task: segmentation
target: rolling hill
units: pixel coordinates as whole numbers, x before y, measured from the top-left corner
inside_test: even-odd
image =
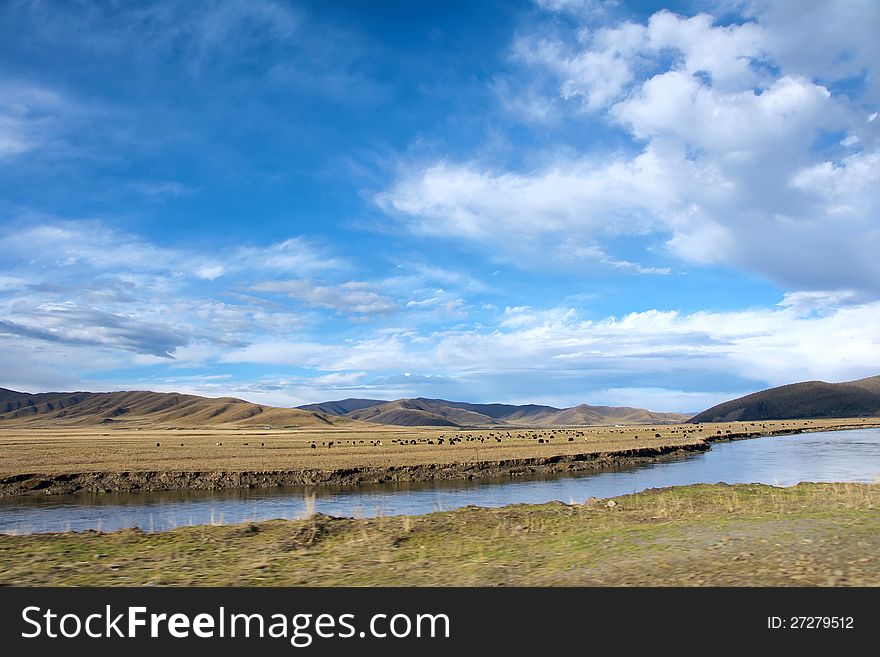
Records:
[[[691,423],[795,419],[855,417],[880,415],[880,375],[860,380],[840,383],[828,383],[820,381],[811,381],[775,387],[719,404],[691,418]]]
[[[307,410],[314,411],[331,415],[343,415],[355,411],[371,407],[389,403],[388,400],[381,400],[348,398],[342,400],[303,405],[298,407],[303,410]]]
[[[142,391],[93,393],[89,392],[56,392],[33,394],[0,388],[0,427],[67,424],[81,426],[96,424],[118,424],[122,426],[142,426],[212,427],[231,426],[316,427],[352,423],[348,418],[306,410],[270,407],[230,397],[212,398],[174,393],[161,393]]]
[[[318,409],[360,421],[401,426],[441,426],[460,427],[483,426],[568,426],[649,423],[653,424],[683,422],[690,416],[674,413],[658,413],[636,408],[581,405],[570,408],[561,408],[539,405],[476,404],[438,399],[416,398],[389,401],[349,399],[302,406],[301,409]]]

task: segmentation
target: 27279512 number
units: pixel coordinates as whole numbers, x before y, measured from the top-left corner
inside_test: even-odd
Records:
[[[768,629],[854,629],[854,618],[850,616],[793,616],[786,619],[778,616],[768,617]]]

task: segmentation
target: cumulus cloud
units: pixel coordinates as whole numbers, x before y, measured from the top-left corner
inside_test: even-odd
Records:
[[[647,48],[652,51],[672,50],[682,57],[681,70],[690,75],[703,73],[709,77],[714,88],[724,91],[753,87],[761,82],[762,77],[760,69],[756,67],[766,55],[765,45],[766,31],[762,24],[749,22],[725,26],[716,26],[712,17],[706,14],[685,18],[664,10],[652,15],[646,28]]]
[[[757,21],[764,29],[763,45],[771,60],[790,73],[812,77],[827,83],[843,80],[862,80],[865,101],[875,104],[880,101],[880,78],[876,69],[880,56],[880,44],[876,38],[877,30],[880,25],[880,5],[872,0],[830,0],[807,2],[796,0],[743,0],[732,3],[735,9],[741,9],[747,18]]]
[[[633,160],[622,159],[598,164],[586,159],[564,163],[539,175],[486,171],[475,165],[455,165],[443,162],[399,179],[391,189],[377,196],[377,202],[387,211],[397,213],[412,231],[431,236],[453,236],[493,246],[499,244],[512,253],[535,252],[547,253],[546,241],[556,244],[552,256],[562,255],[558,246],[565,236],[587,241],[598,235],[644,233],[652,228],[657,219],[653,206],[667,206],[673,201],[674,188],[668,179],[680,173],[664,171],[654,150],[650,149]]]
[[[620,97],[634,79],[638,53],[646,38],[646,31],[641,25],[625,23],[615,28],[601,28],[591,33],[586,31],[583,36],[594,46],[588,49],[571,51],[560,42],[526,37],[519,39],[514,46],[514,55],[518,59],[532,65],[544,66],[553,72],[560,80],[559,90],[562,97],[568,99],[581,98],[587,110],[599,110]]]
[[[780,77],[759,94],[753,89],[726,93],[707,85],[691,74],[677,70],[659,74],[646,81],[634,96],[612,108],[612,116],[629,128],[635,137],[648,140],[661,137],[675,138],[700,151],[729,158],[758,152],[765,156],[778,146],[806,150],[820,128],[836,129],[841,127],[840,110],[827,89],[804,78]]]
[[[556,104],[589,131],[604,123],[604,129],[623,129],[630,145],[614,151],[588,150],[577,153],[562,140],[552,164],[522,169],[477,161],[412,163],[374,200],[390,215],[416,234],[461,240],[474,245],[490,243],[510,260],[527,266],[563,264],[566,258],[545,258],[549,249],[589,255],[606,266],[640,273],[668,271],[668,265],[638,262],[617,255],[611,245],[614,237],[634,236],[654,249],[644,257],[655,261],[658,254],[687,263],[733,267],[764,276],[789,289],[849,288],[880,294],[880,234],[875,227],[878,204],[877,166],[880,149],[877,122],[870,121],[874,82],[877,78],[876,40],[865,30],[880,28],[880,13],[862,3],[812,3],[806,13],[828,20],[798,31],[786,25],[800,3],[733,3],[750,20],[719,26],[708,13],[688,17],[661,10],[643,23],[623,22],[594,29],[585,24],[570,38],[523,36],[513,46],[515,57],[531,70],[542,70],[557,80]],[[845,134],[829,147],[827,136]],[[849,84],[854,76],[864,78],[862,86]],[[821,49],[808,40],[814,32]],[[504,83],[512,89],[515,76]]]

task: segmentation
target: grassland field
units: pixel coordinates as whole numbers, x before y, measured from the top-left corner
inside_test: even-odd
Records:
[[[296,470],[302,469],[327,470],[367,467],[377,468],[436,464],[450,464],[567,455],[609,454],[647,448],[701,445],[709,441],[748,437],[767,434],[880,426],[880,418],[856,418],[848,419],[767,421],[732,423],[526,429],[503,428],[485,429],[415,428],[386,426],[364,428],[284,429],[208,429],[129,427],[114,428],[92,427],[0,428],[0,478],[30,473],[56,474],[90,472]]]

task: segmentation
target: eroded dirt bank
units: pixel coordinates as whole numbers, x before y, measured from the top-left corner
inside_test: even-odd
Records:
[[[192,489],[198,490],[248,488],[267,488],[303,485],[346,485],[453,480],[588,471],[594,471],[646,464],[661,460],[682,458],[691,453],[706,451],[711,447],[705,442],[681,446],[642,448],[599,454],[591,453],[463,463],[351,468],[331,470],[308,469],[275,471],[166,471],[93,472],[44,475],[37,473],[8,476],[0,480],[0,495],[47,494],[69,494],[79,492],[129,492]]]

